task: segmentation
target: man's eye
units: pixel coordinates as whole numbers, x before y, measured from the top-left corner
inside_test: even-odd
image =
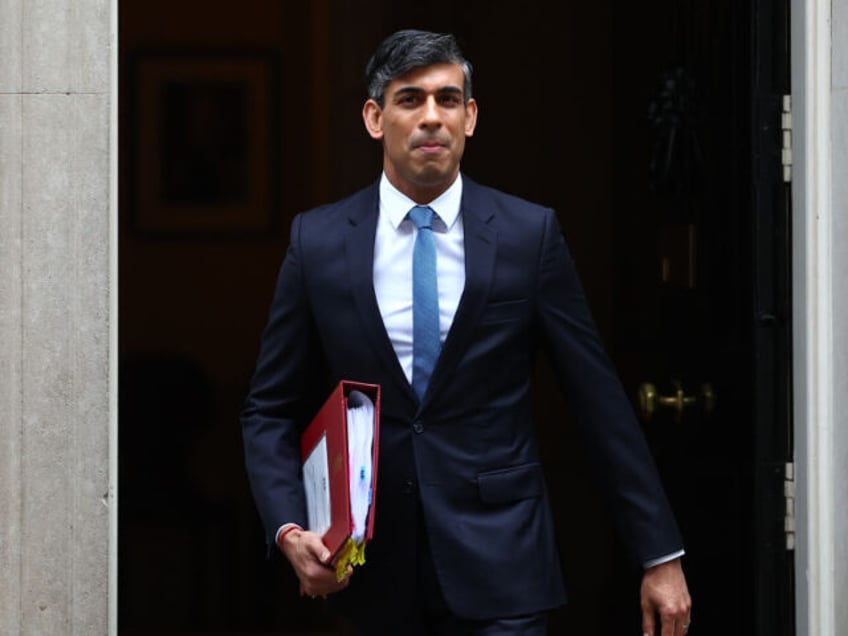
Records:
[[[443,95],[440,99],[441,103],[451,106],[459,105],[461,103],[461,99],[457,95],[451,94]]]

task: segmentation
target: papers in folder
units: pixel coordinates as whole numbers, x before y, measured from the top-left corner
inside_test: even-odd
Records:
[[[308,528],[320,535],[333,556],[332,561],[340,580],[349,565],[361,565],[364,561],[365,546],[372,536],[373,528],[379,434],[380,386],[342,380],[337,386],[305,431],[301,439],[304,484],[307,506]]]

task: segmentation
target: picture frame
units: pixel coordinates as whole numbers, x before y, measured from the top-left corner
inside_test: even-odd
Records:
[[[279,110],[277,66],[271,53],[260,51],[203,51],[139,51],[131,59],[130,126],[130,187],[131,224],[133,233],[150,236],[190,236],[199,235],[238,236],[265,232],[272,227],[279,205]]]

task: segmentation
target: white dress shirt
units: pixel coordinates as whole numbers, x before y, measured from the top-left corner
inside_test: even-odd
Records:
[[[407,214],[417,203],[395,188],[383,173],[380,183],[380,203],[374,250],[373,283],[378,305],[386,329],[404,373],[411,384],[413,360],[413,295],[412,274],[413,248],[417,230]],[[440,322],[440,341],[444,342],[454,318],[465,285],[465,265],[464,232],[460,209],[462,190],[462,179],[460,175],[442,195],[427,204],[435,212],[432,227],[435,242]]]

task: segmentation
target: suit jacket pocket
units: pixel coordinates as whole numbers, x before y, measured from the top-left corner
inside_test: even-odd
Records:
[[[512,300],[495,302],[488,304],[483,311],[482,322],[484,324],[504,322],[518,320],[526,316],[528,309],[528,301],[524,299]]]
[[[478,484],[480,499],[488,503],[503,503],[542,496],[544,485],[544,478],[541,466],[538,462],[525,465],[501,469],[478,474]]]

